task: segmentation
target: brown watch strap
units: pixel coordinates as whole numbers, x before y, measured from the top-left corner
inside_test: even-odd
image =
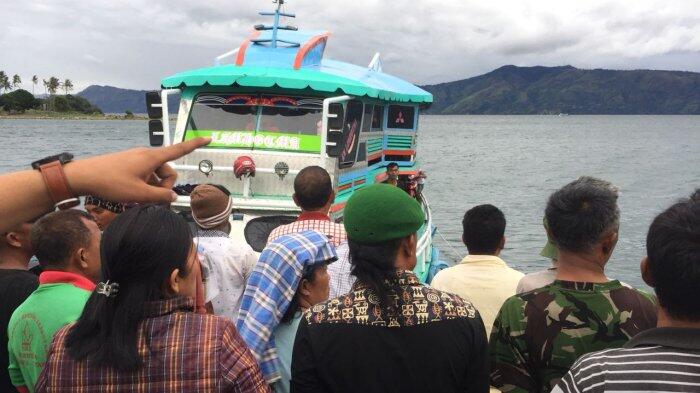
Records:
[[[56,207],[60,209],[66,209],[79,205],[79,199],[75,197],[66,179],[62,164],[58,161],[53,161],[38,167],[41,173],[50,195]]]

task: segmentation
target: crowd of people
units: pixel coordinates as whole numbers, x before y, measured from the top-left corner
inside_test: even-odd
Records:
[[[137,149],[60,164],[64,185],[42,168],[0,175],[0,322],[3,328],[0,355],[0,391],[45,392],[161,391],[166,392],[489,392],[699,391],[700,379],[700,189],[661,212],[650,225],[640,275],[655,293],[645,293],[606,275],[605,268],[618,243],[620,215],[617,188],[607,181],[583,176],[552,193],[544,206],[544,225],[548,241],[541,254],[553,261],[550,270],[524,275],[499,257],[506,243],[506,216],[491,204],[478,205],[464,213],[462,238],[467,256],[457,264],[440,271],[428,284],[415,276],[417,233],[426,220],[420,202],[393,183],[369,185],[355,192],[345,204],[342,224],[332,221],[328,213],[335,197],[330,175],[320,166],[305,167],[295,176],[293,200],[302,211],[296,221],[273,229],[261,254],[229,236],[232,201],[227,188],[212,184],[197,185],[190,194],[192,223],[166,207],[177,196],[171,191],[177,175],[166,163],[210,142],[202,138],[158,149]],[[86,212],[75,209],[53,211],[55,206],[66,207],[65,189],[74,197],[86,195]],[[40,275],[27,271],[31,257],[39,259]]]

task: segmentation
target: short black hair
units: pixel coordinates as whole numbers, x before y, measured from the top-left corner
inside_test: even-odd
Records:
[[[462,221],[463,231],[463,240],[470,254],[492,255],[497,251],[505,232],[506,220],[502,211],[496,207],[490,204],[484,204],[469,209],[465,214]]]
[[[294,183],[294,190],[297,201],[302,209],[307,210],[312,210],[322,208],[329,200],[333,191],[331,179],[329,173],[323,168],[319,166],[309,166],[302,169],[295,178]]]
[[[583,176],[553,193],[549,198],[545,212],[547,226],[551,240],[560,249],[575,252],[583,252],[588,250],[600,240],[602,235],[611,230],[617,230],[619,225],[619,209],[617,204],[618,194],[617,188],[607,181],[587,176]]]
[[[646,243],[649,271],[659,303],[672,317],[683,320],[700,321],[700,199],[693,197],[674,204],[655,218],[648,231]]]
[[[397,162],[391,162],[387,164],[386,169],[388,170],[392,168],[398,168],[399,166]]]
[[[37,257],[42,268],[64,268],[72,252],[81,247],[89,247],[90,237],[90,231],[82,220],[94,221],[91,215],[84,211],[69,209],[48,214],[38,220],[32,227],[30,239]]]

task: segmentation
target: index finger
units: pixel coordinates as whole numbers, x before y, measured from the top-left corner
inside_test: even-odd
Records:
[[[211,142],[211,138],[200,137],[190,140],[169,146],[156,149],[158,154],[159,164],[162,164],[179,158],[193,151],[198,148],[206,145]]]

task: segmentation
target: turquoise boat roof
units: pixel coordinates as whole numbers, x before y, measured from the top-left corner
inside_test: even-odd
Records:
[[[363,67],[344,62],[322,58],[329,33],[313,31],[279,31],[277,39],[291,44],[270,45],[271,31],[253,32],[249,39],[243,42],[239,48],[235,63],[197,69],[183,72],[164,78],[161,82],[162,88],[177,88],[207,86],[237,86],[267,88],[278,86],[285,89],[309,89],[329,93],[339,93],[354,96],[364,96],[388,101],[422,103],[431,103],[433,99],[431,94],[408,82],[370,67]]]

